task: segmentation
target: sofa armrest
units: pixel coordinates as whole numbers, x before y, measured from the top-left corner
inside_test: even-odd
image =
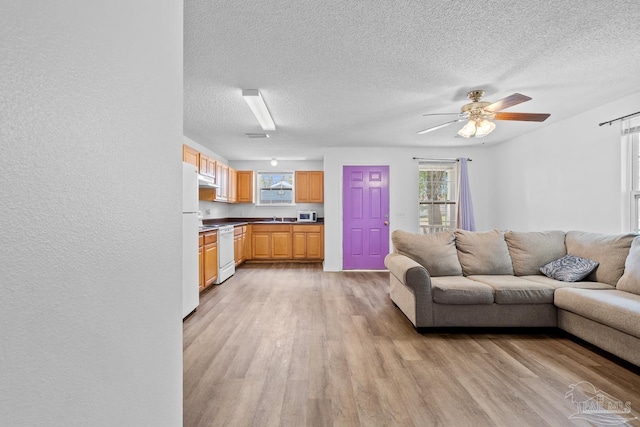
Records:
[[[396,282],[408,288],[413,292],[415,300],[415,305],[414,310],[416,327],[424,327],[433,326],[433,312],[431,308],[433,304],[431,282],[431,277],[428,271],[421,265],[407,256],[396,253],[391,253],[385,257],[385,265],[390,272],[391,278],[391,283]]]
[[[421,265],[407,256],[396,253],[390,253],[385,258],[385,265],[394,276],[404,284],[408,286],[414,291],[422,286],[427,286],[430,292],[431,283],[429,272]]]

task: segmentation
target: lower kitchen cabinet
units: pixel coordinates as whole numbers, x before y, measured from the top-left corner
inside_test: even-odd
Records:
[[[280,260],[321,261],[324,257],[324,244],[323,235],[324,229],[323,225],[289,225],[271,224],[267,225],[257,224],[253,224],[251,232],[251,260],[271,260],[276,261]]]
[[[251,236],[251,248],[252,246],[251,258],[258,260],[262,259],[266,260],[271,259],[292,259],[291,229],[291,225],[253,225]]]
[[[246,261],[246,245],[247,225],[234,227],[234,255],[235,265],[237,266]]]
[[[292,225],[293,257],[295,259],[322,260],[324,257],[323,230],[323,225]]]
[[[205,289],[216,281],[218,277],[218,254],[217,235],[217,231],[203,233],[203,244],[202,277],[203,289]]]

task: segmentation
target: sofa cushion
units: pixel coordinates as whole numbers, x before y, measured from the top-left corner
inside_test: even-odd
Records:
[[[455,230],[455,244],[464,276],[477,275],[513,275],[513,270],[510,255],[504,237],[504,233],[497,230],[493,230],[485,232],[471,232],[463,230]]]
[[[412,233],[401,230],[396,230],[392,232],[392,241],[395,251],[414,260],[426,268],[432,277],[443,276],[462,276],[462,271],[461,266],[457,256],[457,252],[455,244],[455,237],[453,231],[447,231],[431,234],[420,234]]]
[[[540,268],[540,271],[546,276],[560,281],[569,282],[574,282],[579,281],[588,275],[598,266],[598,262],[590,260],[573,255],[566,255],[563,257],[549,263]]]
[[[565,240],[567,249],[567,253],[575,255],[598,262],[599,266],[590,274],[587,276],[586,280],[602,282],[615,286],[622,275],[623,275],[625,262],[632,242],[636,235],[635,234],[607,235],[603,234],[578,231],[568,231]]]
[[[533,275],[529,276],[519,276],[524,279],[529,280],[551,286],[555,289],[566,287],[572,287],[584,289],[593,289],[612,290],[616,288],[614,286],[599,282],[582,281],[576,282],[565,282],[550,278],[543,275]]]
[[[493,288],[485,284],[460,276],[450,276],[446,277],[435,277],[431,279],[433,301],[438,304],[453,304],[457,305],[482,304],[492,304],[494,301],[494,293]]]
[[[539,270],[540,267],[550,262],[566,255],[565,236],[566,232],[558,230],[538,232],[519,232],[509,231],[505,232],[504,237],[507,244],[515,275],[520,276],[541,274]]]
[[[640,237],[636,237],[633,241],[625,262],[624,272],[622,276],[619,280],[616,286],[618,290],[629,292],[640,295]]]
[[[618,290],[591,290],[571,288],[557,289],[555,295],[555,305],[560,308],[634,336],[640,338],[640,295],[630,293]]]
[[[494,292],[494,299],[497,304],[552,304],[554,300],[554,293],[555,289],[551,286],[524,279],[516,276],[498,275],[474,275],[467,278],[486,284],[493,288]]]

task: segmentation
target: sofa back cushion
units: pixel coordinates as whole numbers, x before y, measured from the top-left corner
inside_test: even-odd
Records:
[[[455,243],[464,276],[477,275],[513,275],[514,273],[507,245],[504,238],[504,233],[498,230],[494,230],[483,232],[473,232],[462,230],[455,230]]]
[[[507,231],[504,235],[508,248],[511,259],[514,272],[516,276],[534,275],[541,274],[539,269],[550,262],[561,258],[567,254],[565,243],[565,231],[553,230],[552,231],[534,232],[521,232]]]
[[[457,254],[454,233],[451,231],[446,231],[430,234],[419,234],[398,230],[392,231],[392,241],[395,251],[414,260],[427,269],[430,275],[434,277],[441,276],[462,276],[462,271],[461,267]]]
[[[633,241],[625,262],[624,272],[622,276],[619,280],[616,287],[620,290],[640,295],[640,237],[636,237]]]
[[[599,262],[598,266],[585,280],[601,282],[615,286],[623,274],[625,267],[625,262],[627,258],[631,244],[636,235],[631,233],[627,234],[611,235],[578,231],[569,231],[566,235],[565,241],[568,254],[576,255],[580,257]]]

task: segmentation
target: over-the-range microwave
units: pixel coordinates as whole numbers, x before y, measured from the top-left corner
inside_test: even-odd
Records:
[[[297,221],[300,222],[316,222],[317,220],[317,215],[316,211],[306,210],[302,211],[298,211],[297,214]]]

